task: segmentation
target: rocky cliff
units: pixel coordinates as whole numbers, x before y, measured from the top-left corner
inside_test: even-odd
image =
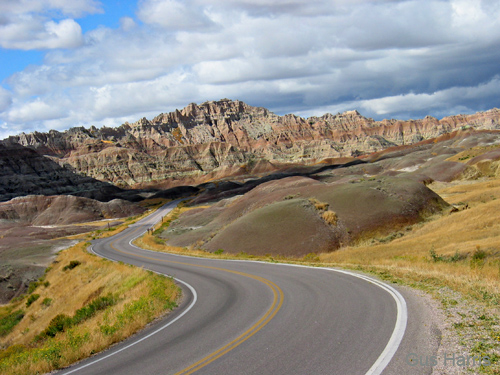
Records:
[[[53,195],[68,194],[91,198],[103,201],[107,201],[122,196],[126,198],[127,192],[109,183],[97,180],[91,177],[77,173],[72,169],[66,168],[57,163],[58,158],[40,155],[36,150],[13,143],[7,144],[0,143],[0,202],[9,200],[16,197],[28,195]]]
[[[264,108],[249,106],[243,102],[224,99],[200,104],[190,104],[181,110],[159,115],[151,120],[142,119],[132,124],[126,123],[116,128],[72,128],[65,132],[51,131],[44,133],[37,132],[10,137],[2,142],[5,148],[18,144],[33,150],[68,170],[122,187],[133,187],[153,185],[165,186],[198,182],[211,178],[276,170],[286,165],[297,163],[314,164],[326,159],[356,156],[381,150],[391,146],[407,145],[464,128],[487,129],[500,129],[500,109],[495,109],[470,115],[462,115],[447,117],[440,120],[429,116],[420,120],[390,120],[376,121],[362,116],[356,110],[334,115],[329,114],[319,117],[302,118],[292,114],[279,116]]]

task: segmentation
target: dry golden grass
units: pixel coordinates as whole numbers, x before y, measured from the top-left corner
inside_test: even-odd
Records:
[[[346,267],[375,273],[383,278],[431,291],[442,303],[447,315],[459,317],[453,324],[463,350],[472,353],[486,353],[492,360],[493,365],[480,371],[487,374],[499,374],[500,362],[498,324],[500,297],[500,221],[498,217],[500,210],[500,179],[483,179],[478,181],[461,181],[450,183],[435,183],[430,186],[447,201],[460,207],[457,212],[428,218],[426,222],[416,224],[401,232],[402,238],[397,235],[388,237],[391,242],[373,244],[377,240],[371,239],[370,244],[346,248],[333,252],[320,254],[310,253],[300,259],[271,256],[250,257],[264,261],[279,261],[312,265]],[[169,246],[161,239],[149,234],[137,240],[138,245],[152,250],[216,258],[251,258],[247,255],[214,254]],[[334,214],[319,202],[311,202],[326,221],[334,221]],[[471,309],[453,312],[447,308],[462,303]]]
[[[316,210],[321,211],[325,211],[328,209],[329,205],[328,203],[322,202],[318,200],[315,198],[310,198],[309,200],[314,206]]]
[[[321,262],[352,267],[358,267],[386,273],[411,282],[426,281],[430,283],[445,285],[465,294],[481,300],[493,299],[500,302],[500,223],[498,216],[500,208],[500,179],[469,183],[436,184],[431,186],[450,203],[462,203],[463,208],[468,203],[469,208],[414,226],[402,237],[388,243],[345,248],[339,251],[319,255]],[[485,259],[476,261],[474,252],[484,252]],[[432,258],[431,251],[437,256]]]
[[[172,308],[180,294],[180,290],[171,279],[134,267],[109,261],[88,253],[84,242],[60,253],[45,277],[48,286],[41,285],[34,291],[41,296],[27,308],[26,299],[12,303],[11,310],[21,309],[25,310],[25,316],[8,335],[0,339],[0,347],[4,349],[0,353],[0,374],[30,374],[47,372],[86,357],[107,347],[129,336]],[[96,313],[93,317],[69,329],[43,341],[38,341],[34,338],[48,327],[52,319],[59,314],[65,314],[70,317],[74,316],[75,312],[99,296],[111,294],[118,298],[116,304]],[[64,266],[75,260],[82,263],[71,270],[63,270]],[[21,352],[14,355],[8,355],[17,349]],[[51,299],[50,305],[43,302],[47,298]]]
[[[429,186],[450,203],[458,206],[462,210],[449,214],[429,218],[426,222],[414,225],[403,232],[404,236],[387,243],[369,244],[349,247],[333,252],[320,254],[315,258],[299,259],[271,256],[260,257],[243,254],[236,257],[258,259],[266,261],[272,260],[340,266],[363,269],[394,276],[409,282],[422,282],[441,286],[445,285],[479,300],[492,299],[500,303],[500,223],[498,216],[500,208],[500,179],[482,179],[477,181],[458,181],[450,183],[434,183]],[[226,259],[236,256],[228,254],[215,254],[204,251],[170,246],[154,235],[148,234],[136,240],[137,245],[151,250],[181,254]],[[321,214],[324,220],[335,226],[337,215],[319,200],[310,201]],[[477,251],[484,252],[485,258],[478,261],[473,260]],[[171,214],[176,217],[189,208],[173,210]],[[156,234],[162,229],[158,223]],[[433,250],[435,257],[430,254]]]
[[[496,145],[483,146],[479,146],[468,149],[454,155],[446,160],[448,161],[459,162],[464,162],[464,163],[471,159],[475,157],[483,154],[490,151],[500,148],[500,145],[496,144]]]
[[[325,222],[333,226],[336,226],[338,222],[338,218],[336,213],[330,210],[326,210],[328,211],[324,211],[321,216]]]

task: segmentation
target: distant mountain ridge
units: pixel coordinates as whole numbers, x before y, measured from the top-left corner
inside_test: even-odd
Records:
[[[36,132],[12,136],[0,142],[6,148],[16,144],[32,149],[66,169],[122,187],[135,187],[161,185],[165,186],[193,182],[203,182],[203,179],[276,170],[291,163],[313,164],[334,158],[348,158],[385,149],[392,146],[407,145],[465,128],[489,130],[500,129],[500,109],[495,109],[470,115],[461,115],[446,117],[440,120],[429,116],[420,120],[387,120],[377,121],[362,116],[356,111],[305,118],[291,114],[279,116],[262,107],[254,107],[237,100],[222,99],[198,104],[191,103],[183,109],[160,115],[150,120],[144,118],[132,124],[126,123],[116,128],[76,127],[63,132],[52,130],[46,133]]]

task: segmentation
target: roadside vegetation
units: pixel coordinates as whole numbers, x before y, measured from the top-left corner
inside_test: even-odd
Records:
[[[181,214],[190,208],[177,209],[151,232],[136,240],[136,245],[152,250],[224,259],[231,258],[307,264],[314,266],[330,266],[347,268],[372,273],[389,282],[406,285],[426,291],[439,300],[454,332],[464,352],[474,355],[488,356],[493,365],[472,370],[487,374],[500,374],[500,221],[498,217],[500,210],[500,179],[489,179],[471,181],[457,181],[450,183],[433,183],[430,187],[454,207],[453,212],[428,218],[425,222],[415,224],[388,236],[371,238],[357,246],[345,247],[337,251],[326,253],[310,253],[303,257],[296,258],[273,255],[257,256],[244,253],[232,254],[221,249],[213,252],[169,246],[159,235]],[[328,205],[316,200],[311,202],[327,223],[336,225],[336,214],[328,210]]]
[[[0,373],[5,375],[14,374],[41,374],[66,366],[100,351],[140,330],[148,323],[170,311],[175,307],[180,296],[180,290],[171,279],[139,268],[106,260],[87,252],[88,243],[80,243],[59,253],[56,259],[39,281],[31,284],[26,294],[15,299],[8,304],[0,307]]]
[[[477,181],[458,181],[451,183],[434,183],[431,187],[448,202],[456,206],[457,211],[411,227],[390,239],[374,239],[362,246],[345,248],[339,251],[318,255],[319,263],[323,265],[331,265],[371,272],[390,282],[400,283],[427,291],[440,300],[463,349],[472,355],[488,356],[493,365],[472,370],[487,374],[500,374],[500,222],[499,218],[500,206],[500,179],[485,179]]]

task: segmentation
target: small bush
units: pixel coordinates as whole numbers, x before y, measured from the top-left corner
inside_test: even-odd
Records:
[[[485,259],[487,254],[486,253],[484,250],[480,250],[479,247],[472,255],[471,261],[480,261]]]
[[[462,260],[466,258],[466,255],[461,254],[456,251],[454,255],[450,256],[442,255],[438,255],[433,248],[430,251],[431,260],[435,262],[441,262],[454,263]]]
[[[327,203],[321,202],[315,198],[310,198],[309,200],[314,206],[316,210],[320,211],[324,211],[328,210],[329,204]]]
[[[470,264],[470,268],[482,267],[484,264],[487,254],[484,250],[481,250],[479,246],[477,246],[471,257]]]
[[[223,253],[225,251],[223,249],[219,249],[215,251],[214,250],[214,254],[219,255]]]
[[[50,298],[45,298],[42,302],[43,305],[46,306],[50,306],[52,301],[52,299]]]
[[[37,338],[41,336],[43,337],[55,337],[56,333],[62,332],[71,327],[72,323],[71,318],[64,314],[59,314],[51,320],[48,327],[39,335],[38,334]]]
[[[63,271],[75,269],[74,268],[81,264],[81,262],[77,260],[71,260],[69,264],[63,267]]]
[[[28,307],[37,300],[40,296],[39,294],[33,294],[29,296],[26,302],[26,307]]]
[[[72,324],[77,324],[90,318],[95,315],[98,311],[106,309],[106,308],[115,304],[117,299],[114,295],[108,294],[109,295],[97,298],[91,302],[87,305],[76,311],[75,315],[72,319]]]
[[[40,285],[40,282],[36,281],[32,282],[31,282],[28,287],[27,293],[30,294],[34,292],[36,288]]]
[[[336,213],[332,211],[328,210],[324,212],[323,212],[321,216],[325,222],[333,226],[337,226],[338,222],[338,218]]]
[[[24,315],[24,311],[20,310],[17,310],[13,312],[4,317],[0,318],[0,337],[6,336],[7,334],[11,332],[14,327],[23,319]]]
[[[118,298],[109,293],[107,296],[100,297],[95,299],[85,306],[77,310],[74,316],[70,317],[64,314],[60,314],[53,318],[48,327],[43,332],[36,336],[35,340],[40,341],[45,339],[48,337],[54,337],[57,333],[65,331],[73,326],[89,319],[94,316],[97,312],[115,304]]]
[[[165,245],[165,240],[155,236],[154,235],[153,240],[154,242],[159,245]]]

